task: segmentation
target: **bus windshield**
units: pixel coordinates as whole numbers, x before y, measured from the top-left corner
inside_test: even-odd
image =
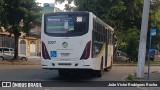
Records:
[[[73,16],[63,15],[65,16],[61,15],[56,15],[58,16],[47,16],[45,21],[46,23],[45,27],[45,31],[47,34],[56,35],[62,36],[67,35],[73,36],[74,35],[82,35],[86,33],[87,33],[88,29],[87,21],[88,21],[86,17],[84,16],[75,16],[71,15]]]

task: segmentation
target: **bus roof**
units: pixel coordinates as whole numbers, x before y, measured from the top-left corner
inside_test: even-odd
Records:
[[[55,12],[51,13],[47,13],[43,14],[46,15],[59,14],[83,14],[81,13],[87,14],[90,12],[86,11],[73,11],[75,12],[71,11],[69,12]]]

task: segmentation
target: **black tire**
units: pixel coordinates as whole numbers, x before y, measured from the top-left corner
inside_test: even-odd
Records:
[[[103,72],[103,62],[102,64],[103,60],[101,63],[100,70],[96,70],[94,71],[94,75],[97,77],[101,77]]]
[[[4,57],[0,56],[0,61],[4,60]]]

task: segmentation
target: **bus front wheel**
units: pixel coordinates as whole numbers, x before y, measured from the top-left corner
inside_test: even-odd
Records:
[[[110,66],[105,68],[104,71],[110,71],[111,70],[113,65],[113,61],[112,60]]]

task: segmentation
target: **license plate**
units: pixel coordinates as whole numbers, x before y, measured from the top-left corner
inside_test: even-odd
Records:
[[[69,57],[70,53],[61,53],[61,57]]]

